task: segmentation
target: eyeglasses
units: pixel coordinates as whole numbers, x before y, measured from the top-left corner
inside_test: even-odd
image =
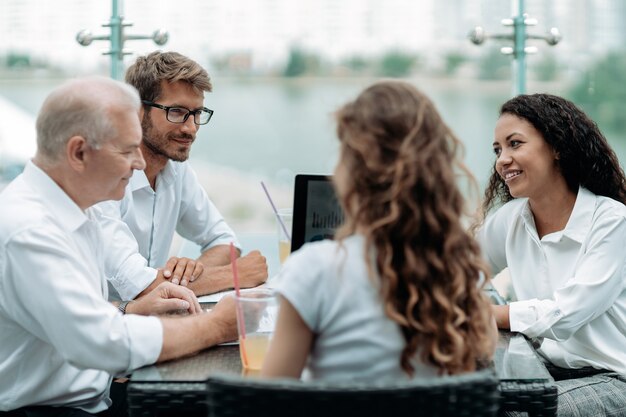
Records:
[[[193,117],[195,125],[204,125],[208,123],[213,115],[214,111],[204,107],[193,111],[183,107],[161,105],[147,100],[142,100],[142,104],[165,110],[166,112],[166,118],[169,122],[176,123],[185,123],[191,114]]]

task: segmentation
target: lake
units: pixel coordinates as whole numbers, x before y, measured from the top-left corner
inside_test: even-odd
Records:
[[[200,129],[192,153],[191,160],[209,190],[209,194],[226,215],[243,222],[256,218],[255,202],[269,209],[258,184],[258,180],[266,180],[275,193],[279,204],[287,206],[290,202],[293,177],[296,173],[330,173],[336,162],[338,147],[334,129],[333,111],[356,96],[362,89],[377,80],[366,78],[305,78],[299,79],[269,78],[239,79],[219,76],[213,78],[214,91],[206,95],[205,105],[215,111],[210,123]],[[465,145],[465,162],[482,185],[486,182],[494,159],[491,145],[499,107],[510,95],[511,87],[509,81],[487,82],[460,79],[448,80],[416,78],[410,80],[432,98],[449,125]],[[61,80],[0,80],[0,93],[35,116],[44,98]],[[626,157],[626,143],[617,139],[617,135],[607,134],[609,140],[616,150],[622,162]],[[529,90],[561,94],[557,85],[536,86],[531,84]],[[265,212],[260,223],[267,227],[272,221],[271,212]]]

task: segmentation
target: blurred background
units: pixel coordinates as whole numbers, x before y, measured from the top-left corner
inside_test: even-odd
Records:
[[[265,181],[279,206],[290,207],[295,173],[332,173],[338,151],[332,112],[371,83],[382,78],[405,78],[432,97],[445,119],[465,144],[465,161],[483,187],[494,163],[491,143],[499,106],[513,94],[512,59],[499,51],[512,42],[489,39],[477,47],[468,40],[468,33],[478,24],[489,34],[510,34],[512,29],[501,25],[501,20],[514,16],[518,2],[503,0],[180,0],[131,0],[120,3],[120,14],[135,25],[125,28],[125,34],[150,34],[159,28],[169,31],[169,41],[161,47],[148,40],[128,40],[124,46],[133,53],[123,58],[126,67],[138,56],[157,49],[179,51],[204,65],[213,79],[214,91],[206,96],[205,105],[216,112],[210,123],[200,129],[190,160],[214,202],[237,231],[274,231],[274,218],[259,182]],[[34,152],[34,120],[45,96],[65,79],[88,74],[110,75],[110,57],[102,54],[111,44],[97,40],[87,47],[77,44],[76,34],[86,28],[96,35],[110,33],[102,25],[111,19],[111,2],[79,0],[0,0],[0,173],[5,183],[20,172],[24,163]],[[623,162],[626,157],[626,111],[622,110],[626,100],[626,2],[622,0],[525,0],[525,10],[539,24],[527,28],[529,34],[543,35],[554,26],[562,33],[562,41],[551,47],[541,40],[528,40],[528,46],[537,46],[537,53],[527,57],[527,92],[557,93],[575,101],[596,120]]]

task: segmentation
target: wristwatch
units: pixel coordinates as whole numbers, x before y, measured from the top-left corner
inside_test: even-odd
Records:
[[[126,314],[126,310],[127,306],[130,302],[131,301],[122,301],[118,306],[119,311],[123,314]]]

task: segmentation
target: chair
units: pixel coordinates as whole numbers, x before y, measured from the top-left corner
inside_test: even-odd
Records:
[[[347,416],[369,417],[378,416],[422,416],[435,417],[440,416],[469,417],[496,416],[499,404],[498,382],[491,369],[483,371],[448,377],[421,379],[392,384],[336,383],[312,382],[308,383],[287,379],[273,380],[235,377],[231,375],[218,375],[210,377],[208,381],[209,417],[273,417],[294,416],[298,417]]]

